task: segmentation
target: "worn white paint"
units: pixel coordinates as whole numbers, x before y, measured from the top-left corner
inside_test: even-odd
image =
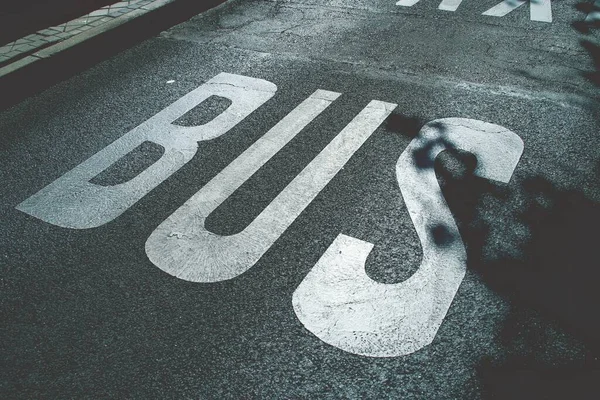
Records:
[[[530,0],[530,19],[533,21],[552,23],[552,19],[551,0]]]
[[[225,73],[221,73],[167,107],[152,117],[18,205],[17,209],[52,224],[69,228],[81,229],[97,227],[109,222],[121,214],[185,164],[196,154],[198,147],[197,142],[216,138],[227,132],[273,96],[277,89],[274,84],[264,80]],[[151,141],[164,147],[164,153],[162,157],[137,176],[127,182],[108,187],[93,184],[89,181],[145,141]],[[211,121],[201,126],[186,127],[174,125],[174,121],[214,94],[232,100],[230,107]]]
[[[205,228],[205,220],[213,211],[299,132],[331,103],[340,94],[319,90],[307,99],[222,171],[167,219],[153,232],[146,243],[146,252],[150,260],[163,271],[184,280],[198,282],[216,282],[234,278],[251,268],[337,173],[394,109],[397,105],[376,101],[370,102],[286,187],[243,231],[235,235],[223,236],[212,233]]]
[[[530,0],[530,20],[534,21],[551,23],[552,21],[551,0]],[[502,2],[482,13],[482,15],[500,17],[504,16],[526,3],[526,1],[518,0],[503,0]]]
[[[462,2],[462,0],[445,0],[440,3],[438,9],[452,12],[456,11]]]
[[[526,1],[520,0],[504,0],[481,14],[484,15],[498,17],[502,17],[506,15],[521,6],[526,3]]]
[[[438,7],[438,9],[448,11],[452,11],[452,12],[456,11],[458,7],[459,7],[463,0],[443,0]],[[421,0],[401,0],[396,3],[396,5],[407,7],[411,7]]]
[[[421,265],[416,273],[404,282],[396,284],[384,284],[373,281],[365,274],[365,262],[373,244],[341,234],[334,241],[293,294],[293,307],[299,319],[306,328],[326,343],[355,354],[377,357],[390,357],[411,354],[432,342],[452,302],[466,271],[466,252],[457,228],[440,189],[431,162],[426,168],[417,161],[425,152],[432,160],[450,144],[454,147],[474,153],[478,161],[476,175],[503,182],[508,182],[522,153],[523,143],[516,134],[500,126],[476,120],[457,118],[447,118],[427,123],[400,157],[396,166],[398,184],[422,246],[423,254]],[[445,231],[448,239],[441,245],[432,234],[434,228]]]

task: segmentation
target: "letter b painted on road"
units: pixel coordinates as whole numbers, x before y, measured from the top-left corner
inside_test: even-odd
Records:
[[[264,80],[225,73],[221,73],[178,100],[152,117],[18,205],[17,209],[52,224],[68,228],[81,229],[98,227],[111,221],[120,215],[193,158],[198,149],[198,142],[215,138],[226,133],[274,95],[277,89],[276,85]],[[162,157],[139,174],[129,181],[111,186],[102,186],[89,182],[95,177],[147,140],[162,146],[164,150]],[[226,110],[204,125],[185,127],[172,124],[180,117],[211,96],[225,97],[233,102]]]

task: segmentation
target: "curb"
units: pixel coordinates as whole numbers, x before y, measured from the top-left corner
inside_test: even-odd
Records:
[[[115,18],[107,23],[101,25],[45,48],[33,54],[20,59],[6,66],[0,68],[0,79],[9,74],[32,63],[37,61],[41,58],[47,58],[75,46],[103,33],[116,28],[134,19],[151,11],[156,10],[176,0],[157,0],[141,8]]]
[[[116,17],[112,20],[42,49],[0,68],[0,102],[0,110],[10,107],[24,99],[76,74],[104,60],[200,13],[226,2],[226,0],[210,0],[206,1],[186,0],[156,0],[138,9]]]

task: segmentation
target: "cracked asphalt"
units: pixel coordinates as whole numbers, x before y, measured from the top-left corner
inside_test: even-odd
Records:
[[[437,9],[439,1],[423,0],[411,7],[396,6],[394,0],[232,0],[150,38],[0,113],[0,283],[1,339],[0,398],[386,399],[595,398],[600,388],[600,348],[598,227],[600,223],[600,150],[598,92],[598,31],[580,32],[575,28],[586,18],[584,3],[569,0],[552,2],[553,23],[531,21],[527,3],[502,18],[480,15],[499,0],[464,0],[455,13]],[[385,358],[359,356],[322,342],[296,318],[291,295],[340,233],[374,244],[365,267],[368,277],[385,285],[404,282],[416,273],[424,254],[396,179],[396,161],[426,123],[448,117],[479,120],[503,126],[523,139],[524,153],[507,185],[475,176],[477,159],[461,149],[449,149],[430,162],[467,250],[467,273],[432,343],[411,354]],[[342,94],[207,217],[205,228],[220,236],[242,232],[372,99],[399,105],[252,268],[236,278],[211,284],[183,281],[160,270],[148,259],[144,245],[154,230],[209,181],[319,88]],[[222,72],[266,80],[278,86],[275,95],[224,135],[199,143],[197,155],[116,218],[95,229],[71,229],[53,225],[15,209],[21,202],[193,90]],[[129,181],[162,156],[164,148],[148,141],[89,181],[107,188]],[[212,97],[173,122],[181,126],[203,125],[230,107],[225,98]]]

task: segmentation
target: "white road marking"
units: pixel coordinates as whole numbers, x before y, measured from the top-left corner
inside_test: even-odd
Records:
[[[476,120],[457,118],[448,118],[430,122],[422,128],[419,134],[401,155],[396,166],[398,184],[421,243],[423,251],[422,262],[417,272],[405,282],[394,284],[381,284],[370,279],[365,272],[365,262],[373,244],[341,234],[334,241],[293,294],[293,306],[298,318],[307,329],[326,343],[355,354],[376,357],[390,357],[411,354],[432,342],[464,277],[466,269],[466,252],[457,227],[440,189],[433,168],[420,166],[415,154],[423,154],[424,150],[432,160],[451,143],[454,147],[475,153],[478,161],[476,175],[503,182],[508,182],[522,154],[523,142],[516,134],[500,126]],[[447,238],[442,246],[432,234],[436,229]]]
[[[551,23],[552,19],[551,0],[530,0],[530,19],[533,21],[546,22]]]
[[[526,3],[526,1],[520,0],[503,0],[502,2],[496,5],[481,14],[483,15],[499,17],[502,17]]]
[[[452,12],[456,11],[459,6],[463,0],[443,0],[438,7],[438,9],[448,11],[452,11]],[[421,0],[401,0],[396,3],[396,5],[407,7],[411,7]]]
[[[600,20],[600,0],[596,0],[593,6],[593,8],[591,12],[586,16],[585,21],[591,23]]]
[[[462,2],[462,0],[445,0],[440,3],[438,9],[452,12],[456,11]]]
[[[167,107],[152,117],[18,205],[17,209],[51,224],[69,228],[80,229],[97,227],[112,221],[189,161],[196,154],[198,147],[197,142],[216,138],[227,132],[273,96],[278,88],[268,81],[233,74],[221,73]],[[164,154],[160,159],[134,178],[124,183],[107,187],[93,184],[89,181],[145,141],[151,141],[164,147]],[[174,121],[205,100],[213,95],[228,98],[233,102],[230,107],[211,121],[201,126],[187,127],[172,125]]]
[[[372,101],[330,142],[242,232],[229,236],[222,236],[209,232],[204,225],[207,217],[240,186],[333,101],[337,98],[340,94],[319,90],[301,104],[221,172],[160,225],[151,235],[146,243],[146,252],[150,260],[163,271],[182,279],[195,282],[216,282],[234,278],[251,268],[337,173],[396,107],[396,104]]]
[[[594,22],[600,20],[600,11],[591,11],[587,16],[585,20],[587,22]]]
[[[534,21],[551,23],[552,21],[551,0],[530,0],[530,20]],[[526,1],[518,0],[503,0],[502,2],[482,13],[482,15],[500,17],[504,16],[526,3]]]

